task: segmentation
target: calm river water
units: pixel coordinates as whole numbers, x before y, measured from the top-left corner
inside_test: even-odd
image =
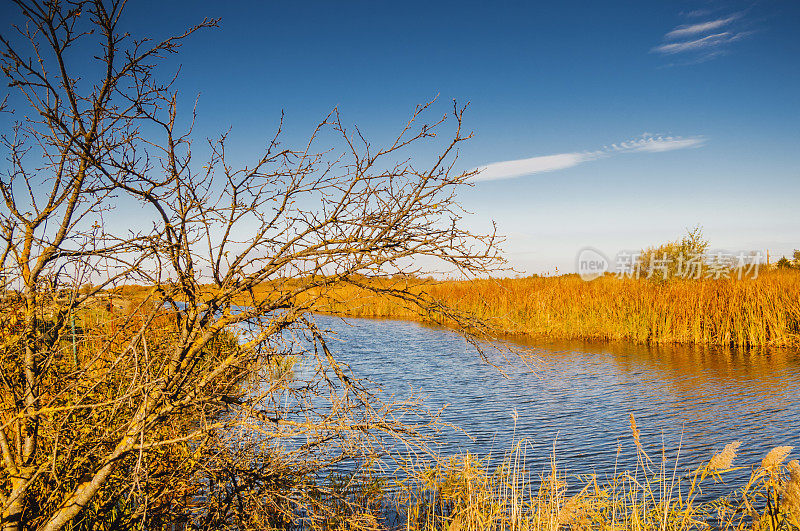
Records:
[[[800,455],[800,352],[776,351],[767,354],[679,347],[650,347],[626,344],[552,343],[529,345],[510,343],[532,349],[536,362],[530,369],[518,360],[505,361],[498,353],[487,352],[490,358],[508,374],[505,379],[497,369],[481,361],[474,348],[455,332],[406,321],[315,317],[319,326],[335,333],[332,347],[358,377],[367,378],[382,386],[384,394],[402,398],[420,394],[431,409],[445,407],[443,419],[463,428],[473,439],[451,430],[441,434],[443,454],[473,453],[499,455],[511,448],[513,440],[525,437],[529,442],[527,456],[529,469],[537,473],[547,467],[554,445],[559,468],[569,474],[597,472],[602,477],[631,464],[635,454],[628,414],[635,414],[645,446],[658,461],[662,446],[673,459],[680,448],[680,469],[698,464],[735,439],[743,442],[735,465],[758,464],[767,450],[779,445],[798,445],[791,458]]]

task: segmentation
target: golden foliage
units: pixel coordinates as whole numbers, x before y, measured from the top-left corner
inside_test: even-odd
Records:
[[[609,275],[587,283],[575,275],[459,281],[425,281],[417,279],[389,279],[371,280],[373,291],[343,283],[326,293],[316,306],[322,311],[346,316],[412,319],[448,324],[446,320],[437,315],[420,313],[414,306],[375,291],[408,287],[411,291],[427,295],[442,305],[467,312],[494,325],[496,329],[508,334],[542,338],[632,341],[638,343],[677,343],[755,347],[784,347],[800,345],[800,271],[765,271],[754,279],[678,279],[662,284],[631,278],[620,279]],[[256,291],[257,297],[269,297],[270,286],[260,286]]]

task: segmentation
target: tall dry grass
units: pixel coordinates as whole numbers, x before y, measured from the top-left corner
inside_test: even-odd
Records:
[[[637,453],[636,467],[602,479],[592,474],[568,477],[560,470],[554,452],[549,469],[538,475],[525,468],[526,439],[516,441],[497,467],[490,466],[490,461],[469,454],[450,458],[437,463],[402,470],[396,478],[385,482],[376,490],[373,476],[361,483],[356,479],[350,483],[350,491],[360,497],[367,491],[372,502],[361,511],[351,509],[349,516],[338,520],[336,529],[372,529],[418,531],[482,531],[486,530],[537,531],[581,530],[680,531],[696,530],[757,531],[800,530],[800,465],[796,459],[785,463],[792,447],[780,446],[769,451],[761,462],[740,466],[736,461],[739,441],[733,442],[688,471],[682,463],[668,460],[663,449],[655,459],[640,443],[636,423],[631,415],[631,422]],[[720,486],[730,473],[750,468],[749,481],[715,498],[703,493],[710,485]],[[387,519],[387,506],[394,516]]]
[[[417,293],[423,292],[444,304],[472,314],[491,323],[503,333],[563,339],[624,340],[640,343],[684,343],[754,347],[769,346],[797,346],[800,342],[800,270],[766,271],[754,279],[677,279],[664,283],[655,283],[645,279],[619,278],[609,275],[590,282],[583,281],[576,275],[462,281],[372,280],[385,288],[397,282],[412,282]],[[421,315],[412,305],[350,285],[342,285],[326,293],[318,308],[325,312],[356,317],[380,317],[442,321],[434,315]]]

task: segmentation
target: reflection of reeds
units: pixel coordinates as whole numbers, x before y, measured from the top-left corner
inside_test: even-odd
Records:
[[[392,282],[417,282],[412,290],[423,291],[444,304],[468,312],[493,323],[498,329],[512,334],[569,339],[629,340],[639,343],[688,343],[712,345],[759,346],[795,346],[800,344],[800,271],[768,271],[753,279],[679,279],[660,284],[641,279],[619,279],[611,275],[586,283],[575,275],[463,281],[373,280],[383,286],[390,286]],[[437,320],[397,300],[348,285],[341,285],[322,295],[318,308],[331,313],[360,317],[381,317]]]

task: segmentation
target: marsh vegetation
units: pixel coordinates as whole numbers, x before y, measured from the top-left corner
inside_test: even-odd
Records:
[[[414,264],[431,259],[472,279],[495,277],[504,267],[496,233],[476,234],[466,228],[456,194],[477,172],[456,170],[458,149],[472,135],[463,128],[464,105],[441,107],[434,101],[416,107],[393,139],[375,145],[333,110],[297,149],[281,145],[282,120],[247,164],[231,158],[227,134],[208,140],[206,150],[195,149],[194,120],[164,63],[195,33],[216,27],[210,18],[172,37],[156,40],[129,35],[122,0],[14,1],[17,23],[0,35],[0,64],[8,92],[0,102],[3,117],[0,232],[3,289],[0,310],[0,520],[5,531],[76,529],[379,529],[396,525],[409,529],[557,529],[563,527],[670,529],[707,528],[714,521],[735,529],[796,527],[797,461],[784,462],[788,449],[779,449],[757,468],[745,490],[717,500],[717,510],[696,498],[701,485],[731,470],[732,446],[680,479],[649,457],[632,423],[639,462],[634,469],[607,479],[582,478],[574,495],[556,469],[538,479],[518,459],[526,444],[516,439],[501,467],[468,455],[442,461],[429,445],[442,420],[417,397],[386,397],[347,366],[313,317],[320,313],[421,317],[457,330],[484,360],[498,333],[756,346],[797,344],[797,275],[782,272],[737,282],[644,284],[603,279],[586,284],[571,278],[421,283],[427,272]],[[122,205],[138,217],[121,223],[113,214]],[[419,143],[431,157],[415,157]]]
[[[539,276],[461,281],[441,281],[410,278],[372,281],[386,289],[406,289],[429,298],[437,304],[469,312],[507,334],[546,338],[628,341],[644,344],[665,344],[672,343],[748,347],[796,347],[800,342],[800,273],[791,269],[764,270],[755,278],[729,278],[673,279],[668,282],[653,282],[645,278],[619,278],[611,273],[588,283],[575,274],[552,277]],[[353,285],[340,287],[327,293],[322,309],[333,314],[360,317],[406,318],[448,324],[448,320],[437,314],[428,314],[409,304]]]

